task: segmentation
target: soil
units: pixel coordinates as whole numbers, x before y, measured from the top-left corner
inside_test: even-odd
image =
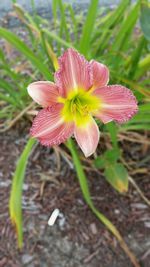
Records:
[[[96,267],[132,267],[130,261],[120,247],[117,241],[93,214],[85,203],[71,162],[60,150],[47,148],[37,145],[30,158],[27,168],[25,180],[23,188],[23,197],[22,201],[24,222],[24,246],[21,252],[17,248],[15,232],[9,219],[8,208],[9,197],[12,178],[18,158],[28,138],[29,126],[22,120],[16,127],[0,135],[0,140],[1,147],[0,160],[0,230],[1,234],[0,239],[0,266],[5,267]],[[102,172],[88,169],[87,173],[91,194],[97,208],[105,214],[118,228],[129,246],[137,257],[142,267],[150,267],[150,210],[133,186],[131,184],[127,194],[121,195],[114,190],[105,180]],[[120,142],[126,162],[130,169],[130,173],[138,185],[145,195],[150,198],[149,167],[147,159],[150,151],[148,144],[143,151],[143,144],[139,144],[124,140]],[[50,227],[47,223],[52,212],[55,208],[59,209],[61,213],[54,226]],[[98,153],[105,148],[105,138],[101,138],[101,148],[99,148]],[[61,147],[62,151],[65,147]]]

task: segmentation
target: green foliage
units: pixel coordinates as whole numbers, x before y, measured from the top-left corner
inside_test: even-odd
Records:
[[[144,36],[140,36],[142,37],[139,40],[139,42],[136,48],[135,47],[135,51],[132,54],[129,62],[130,66],[129,69],[128,78],[133,80],[135,76],[136,71],[138,66],[139,61],[142,54],[143,50],[144,49],[146,44],[146,40],[145,40]]]
[[[96,168],[99,168],[104,169],[108,167],[108,165],[112,165],[115,164],[120,156],[120,152],[119,149],[115,148],[111,149],[110,149],[105,152],[105,153],[100,156],[99,156],[94,160],[94,164]]]
[[[96,14],[98,9],[98,5],[99,1],[97,0],[93,0],[90,5],[88,11],[85,23],[84,23],[82,32],[80,40],[80,45],[79,49],[82,54],[87,55],[87,53],[90,47],[90,42],[91,36],[94,26],[96,18]]]
[[[104,154],[100,156],[95,159],[94,164],[96,168],[104,169],[104,174],[106,179],[118,192],[123,193],[127,192],[128,188],[128,173],[126,169],[122,164],[117,162],[120,156],[120,152],[118,148],[114,148],[110,150],[107,150]]]
[[[139,110],[139,112],[127,123],[123,125],[122,125],[120,130],[123,131],[131,130],[133,131],[146,129],[144,130],[150,130],[150,125],[149,121],[150,115],[150,103],[148,103],[140,105]]]
[[[142,1],[141,6],[140,24],[145,37],[149,42],[150,40],[150,3],[149,3],[146,1]]]
[[[131,32],[132,32],[139,15],[139,0],[136,5],[132,7],[132,8],[127,16],[121,24],[119,31],[118,31],[114,41],[112,45],[112,50],[115,51],[120,51],[118,50],[124,51],[126,47],[126,44],[128,44]]]
[[[109,10],[109,11],[104,18],[106,18],[104,21],[102,17],[102,19],[98,21],[97,29],[98,30],[93,33],[94,35],[94,42],[96,46],[95,50],[96,54],[97,55],[101,53],[106,49],[108,48],[108,45],[110,41],[110,37],[114,36],[115,30],[115,26],[117,29],[117,25],[123,17],[131,1],[129,0],[122,0],[118,7],[112,11]]]
[[[107,166],[104,173],[107,181],[115,188],[118,192],[123,193],[127,192],[128,188],[128,173],[124,166],[123,165],[119,163],[115,163],[115,164]]]
[[[111,140],[114,148],[117,149],[118,147],[117,132],[117,127],[115,123],[113,122],[111,122],[107,124],[106,127],[110,134]]]
[[[17,163],[17,167],[14,175],[13,180],[11,192],[9,208],[10,210],[10,216],[12,221],[16,228],[18,240],[18,244],[21,249],[22,246],[23,239],[22,226],[22,208],[21,206],[22,202],[21,197],[22,199],[22,188],[25,174],[26,168],[27,163],[31,152],[36,141],[35,139],[29,139],[29,140],[24,149]]]
[[[12,45],[25,56],[28,61],[29,59],[31,63],[40,71],[44,78],[48,80],[52,79],[52,75],[50,75],[50,73],[48,69],[42,62],[42,58],[38,57],[37,59],[37,57],[29,47],[13,33],[3,28],[0,28],[0,36],[2,37],[6,40]]]

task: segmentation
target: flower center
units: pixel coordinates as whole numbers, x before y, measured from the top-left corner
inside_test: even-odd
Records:
[[[80,89],[76,92],[71,92],[68,96],[67,98],[59,98],[59,102],[64,103],[64,106],[62,110],[62,115],[65,121],[70,122],[68,121],[73,121],[75,122],[77,126],[83,125],[87,123],[90,117],[91,113],[93,113],[100,108],[100,101],[97,97],[92,95],[88,92],[87,92]]]

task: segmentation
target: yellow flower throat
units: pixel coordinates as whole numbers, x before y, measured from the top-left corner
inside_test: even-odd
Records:
[[[95,96],[93,94],[92,96],[90,92],[86,91],[84,91],[80,89],[81,90],[71,92],[66,98],[59,97],[58,102],[64,104],[64,106],[62,110],[62,114],[63,118],[66,122],[69,122],[74,121],[75,122],[77,126],[85,125],[91,118],[91,114],[94,114],[100,107],[100,100]]]

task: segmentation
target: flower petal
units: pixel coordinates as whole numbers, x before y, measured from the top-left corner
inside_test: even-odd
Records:
[[[62,88],[62,92],[63,96],[67,96],[67,94],[71,91],[75,90],[77,92],[78,88],[86,90],[90,88],[91,84],[91,74],[90,70],[91,68],[89,63],[85,59],[85,58],[72,48],[69,48],[59,59],[59,64],[60,68],[59,69],[55,74],[55,81],[59,88]]]
[[[113,86],[108,86],[101,88],[97,89],[92,93],[95,95],[100,98],[101,102],[99,111],[98,112],[95,116],[97,117],[103,121],[103,123],[107,123],[114,120],[115,121],[119,123],[123,123],[127,121],[132,118],[132,117],[138,110],[137,102],[135,97],[131,91],[125,87],[124,87],[120,85],[111,85]]]
[[[61,116],[62,104],[57,104],[55,105],[41,110],[35,118],[31,129],[31,135],[34,137],[38,138],[41,143],[42,144],[46,146],[58,145],[63,142],[70,137],[73,133],[74,127],[73,123],[65,123],[62,118]]]
[[[97,147],[99,141],[99,137],[100,135],[98,127],[96,123],[92,117],[91,116],[91,120],[85,125],[87,126],[77,127],[75,125],[75,128],[74,135],[78,144],[83,152],[85,156],[86,157],[87,157],[94,153]]]
[[[93,78],[93,87],[96,88],[102,87],[108,84],[109,78],[109,69],[105,65],[93,60],[90,63],[92,68]]]
[[[57,99],[57,98],[59,95],[58,87],[53,83],[48,81],[38,81],[30,84],[27,89],[29,94],[35,102],[36,102],[42,106],[45,107],[51,106],[52,104],[56,103]]]

